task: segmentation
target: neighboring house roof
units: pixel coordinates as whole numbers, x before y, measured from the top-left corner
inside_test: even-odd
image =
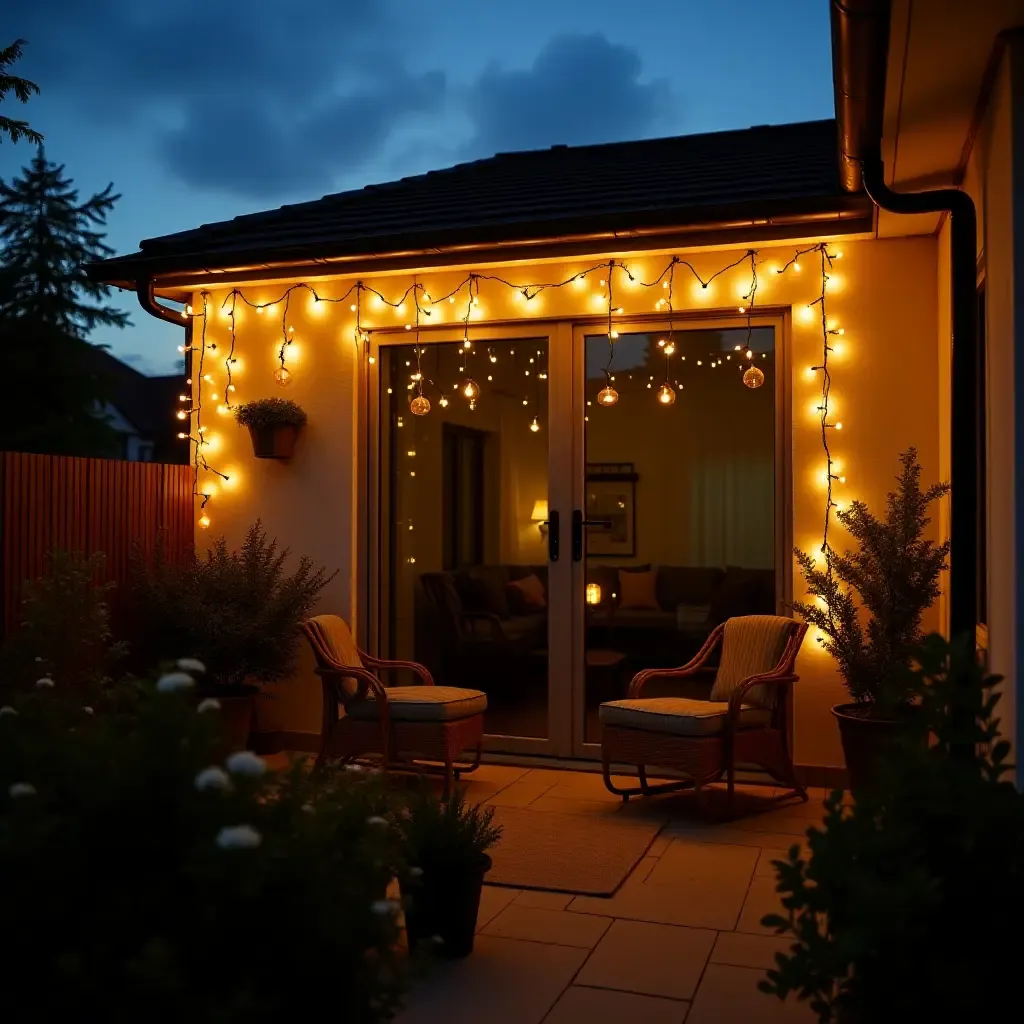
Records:
[[[103,280],[136,282],[155,273],[246,266],[254,261],[275,262],[408,253],[487,244],[521,242],[600,233],[630,237],[651,229],[741,221],[761,223],[796,213],[870,219],[870,201],[843,192],[838,175],[835,121],[825,120],[650,140],[503,154],[429,173],[249,215],[142,242],[141,252],[105,261],[93,271]]]

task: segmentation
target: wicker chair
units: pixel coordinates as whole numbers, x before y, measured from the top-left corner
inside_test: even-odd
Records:
[[[683,667],[642,671],[633,678],[626,699],[601,704],[603,780],[610,791],[627,799],[632,795],[648,795],[692,787],[699,801],[702,786],[727,776],[729,809],[733,807],[736,763],[755,764],[806,800],[808,794],[798,781],[788,747],[784,721],[788,688],[799,679],[794,673],[795,661],[808,626],[780,616],[758,615],[731,618],[715,628],[697,655]],[[683,679],[712,671],[716,671],[709,701],[671,697],[643,699],[642,690],[649,681]],[[640,786],[630,789],[619,789],[611,782],[610,771],[612,763],[636,765]],[[687,776],[685,780],[650,786],[646,774],[648,764],[676,770]],[[718,644],[722,644],[718,670],[704,668]]]
[[[301,625],[317,659],[317,673],[322,680],[323,716],[317,768],[332,756],[348,763],[368,754],[380,755],[383,769],[402,767],[423,770],[416,760],[442,762],[445,769],[445,795],[462,772],[472,772],[480,763],[486,695],[478,690],[435,685],[427,668],[415,662],[377,659],[359,650],[345,621],[335,615],[320,615],[308,620]],[[405,669],[418,676],[423,685],[385,686],[372,669]],[[456,765],[456,760],[467,748],[475,751],[474,761],[467,765]]]

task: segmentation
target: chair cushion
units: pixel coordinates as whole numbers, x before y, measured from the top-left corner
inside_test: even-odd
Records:
[[[619,609],[647,609],[658,610],[659,606],[656,597],[656,586],[657,574],[655,570],[649,569],[645,571],[630,570],[620,570],[618,578],[618,592],[619,596],[618,605]]]
[[[346,622],[337,615],[325,614],[316,616],[308,620],[308,625],[313,629],[335,663],[351,667],[363,668],[363,664],[356,643]],[[342,680],[342,689],[349,696],[354,695],[358,688],[358,682],[350,678]]]
[[[487,695],[477,690],[445,686],[417,686],[388,686],[387,691],[390,716],[393,721],[447,721],[464,718],[484,712],[487,706]],[[375,697],[355,702],[347,710],[348,716],[358,720],[373,720],[379,717],[379,706]]]
[[[723,730],[729,702],[696,700],[677,697],[620,700],[600,704],[599,717],[602,724],[626,727],[644,731],[694,737],[715,735]],[[740,726],[744,728],[768,725],[771,718],[770,710],[743,704],[740,714]]]
[[[795,625],[794,620],[779,616],[757,615],[730,618],[725,623],[719,666],[710,696],[712,701],[728,701],[739,684],[751,676],[773,671],[778,665]],[[747,702],[761,707],[772,708],[776,691],[770,686],[757,686],[746,693]]]

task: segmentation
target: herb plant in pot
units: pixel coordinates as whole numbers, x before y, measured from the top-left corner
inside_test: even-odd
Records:
[[[160,552],[150,565],[137,558],[131,573],[139,642],[146,655],[154,661],[170,660],[183,651],[203,664],[205,672],[198,677],[197,698],[213,698],[219,703],[224,745],[229,752],[246,748],[259,684],[284,681],[293,673],[301,640],[299,625],[310,613],[319,594],[334,576],[304,556],[288,570],[289,549],[279,549],[258,521],[249,528],[240,550],[230,550],[224,537],[216,539],[209,550],[182,563],[170,563]]]
[[[406,846],[405,860],[410,866],[409,875],[403,882],[403,890],[408,897],[405,914],[409,948],[439,941],[438,952],[445,957],[465,957],[472,952],[478,911],[484,877],[492,862],[486,851],[500,840],[501,828],[493,824],[494,809],[467,803],[463,792],[457,791],[439,800],[426,785],[412,792],[401,823]]]
[[[306,425],[308,415],[295,401],[275,397],[260,399],[241,405],[236,412],[236,419],[239,424],[248,428],[253,445],[254,455],[258,458],[288,459],[292,456],[300,429]]]
[[[914,649],[922,642],[921,617],[939,595],[939,577],[947,565],[949,541],[938,544],[924,536],[930,521],[927,508],[949,491],[948,483],[935,484],[922,491],[916,449],[912,447],[901,454],[897,488],[888,494],[885,518],[875,517],[863,502],[855,501],[835,516],[859,544],[859,549],[842,554],[829,550],[822,566],[800,549],[795,552],[809,593],[818,603],[794,602],[794,609],[820,631],[819,641],[834,658],[853,701],[831,709],[838,720],[851,789],[857,795],[877,776],[879,758],[908,732],[915,709],[912,690],[907,684]]]

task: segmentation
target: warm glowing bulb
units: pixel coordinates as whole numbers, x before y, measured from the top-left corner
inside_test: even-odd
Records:
[[[738,311],[741,315],[742,314],[746,312],[746,308],[742,305],[738,307]]]
[[[668,406],[672,405],[676,399],[676,393],[668,383],[664,383],[660,388],[658,392],[658,401],[662,404]]]
[[[350,311],[352,312],[356,312],[357,310],[357,305],[353,303],[353,304],[350,305]]]
[[[182,345],[177,346],[177,348],[178,354],[184,354],[186,348]]]
[[[838,478],[839,483],[844,484],[846,483],[846,479],[845,475],[840,475]]]
[[[210,518],[204,514],[198,519],[198,524],[202,529],[206,529],[210,526],[211,522]]]
[[[612,340],[617,339],[619,336],[619,332],[616,330],[612,330],[609,335]]]
[[[831,255],[833,259],[842,259],[843,257],[843,253],[842,251],[838,251]]]
[[[743,383],[749,388],[754,389],[761,387],[765,379],[763,371],[758,366],[750,366],[744,373],[742,379]]]
[[[187,418],[187,413],[184,411],[178,411],[176,415],[179,420],[183,420]]]
[[[439,405],[443,408],[447,407],[449,403],[447,397],[442,395],[439,401]]]
[[[417,395],[410,403],[410,411],[417,416],[423,416],[429,413],[431,406],[429,401],[424,395]]]
[[[597,398],[598,403],[603,406],[612,406],[617,403],[619,396],[617,391],[609,384],[598,393]]]
[[[665,346],[664,352],[666,356],[670,356],[674,354],[675,350],[674,344],[669,344]]]
[[[283,387],[288,386],[291,382],[292,376],[289,370],[285,366],[281,366],[274,372],[274,379],[278,385]]]
[[[212,383],[213,382],[213,378],[211,374],[206,374],[203,376],[203,380],[208,383]]]
[[[540,427],[536,415],[530,425],[530,430],[535,433],[539,431]]]
[[[748,349],[746,352],[746,357],[747,359],[751,359],[753,355],[752,350]]]
[[[262,315],[264,311],[264,307],[261,305],[257,305],[256,308],[256,312],[258,315]]]
[[[795,271],[799,272],[801,269],[799,259],[794,259],[792,266]]]
[[[471,378],[467,378],[461,388],[462,394],[473,403],[480,396],[480,386]]]
[[[838,430],[842,430],[843,426],[842,422],[837,422],[835,425],[835,429]]]

